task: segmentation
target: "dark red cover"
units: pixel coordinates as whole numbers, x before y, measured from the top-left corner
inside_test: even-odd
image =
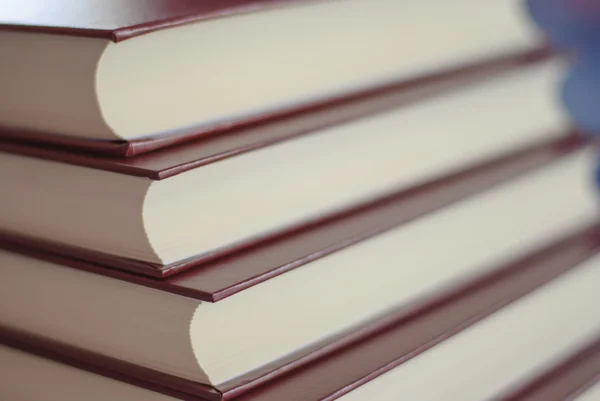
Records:
[[[247,247],[219,258],[208,261],[197,258],[176,265],[164,266],[151,266],[135,261],[61,245],[0,233],[0,247],[28,255],[33,255],[65,265],[210,302],[215,302],[290,270],[347,247],[478,192],[554,161],[582,147],[586,140],[576,134],[569,134],[560,139],[544,142],[526,149],[459,171],[451,173],[438,179],[397,193],[379,200],[316,222]],[[118,270],[139,273],[130,274]]]
[[[496,268],[489,274],[466,281],[454,287],[416,301],[409,307],[399,308],[336,339],[331,340],[264,367],[262,375],[252,375],[213,389],[185,380],[86,351],[48,341],[38,337],[17,332],[0,326],[0,342],[56,359],[115,378],[188,400],[196,400],[199,395],[210,400],[282,401],[332,400],[384,373],[480,320],[577,266],[582,262],[597,254],[600,245],[598,227],[594,225],[572,234],[536,252]]]
[[[116,142],[81,139],[52,134],[20,131],[0,127],[0,151],[12,152],[131,175],[159,180],[208,163],[265,146],[322,128],[399,106],[405,103],[417,101],[441,91],[459,87],[497,73],[525,66],[548,58],[551,52],[547,47],[512,52],[485,60],[478,60],[450,69],[413,77],[380,87],[360,91],[275,111],[269,113],[228,122],[201,131],[142,138],[127,142],[121,141]],[[168,147],[172,148],[144,157],[126,158],[147,153]],[[214,2],[216,8],[222,2]],[[93,157],[93,153],[105,157]],[[207,4],[205,0],[197,4]]]
[[[85,2],[68,0],[18,0],[3,3],[0,13],[0,29],[22,30],[78,36],[109,39],[115,42],[121,41],[150,32],[189,23],[237,14],[257,11],[302,2],[301,0],[134,0],[86,0]],[[308,0],[314,2],[325,0]]]
[[[494,399],[494,401],[559,401],[572,400],[600,381],[600,337],[587,346],[553,366],[542,374],[506,395]]]

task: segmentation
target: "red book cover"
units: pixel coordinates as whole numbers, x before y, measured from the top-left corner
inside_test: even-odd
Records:
[[[179,0],[145,0],[141,1],[99,0],[76,4],[66,0],[47,2],[35,0],[25,0],[4,7],[0,16],[0,25],[3,29],[22,30],[49,33],[56,33],[87,37],[105,38],[117,42],[123,41],[146,33],[179,25],[237,14],[247,13],[296,3],[300,0],[227,0],[213,1]]]

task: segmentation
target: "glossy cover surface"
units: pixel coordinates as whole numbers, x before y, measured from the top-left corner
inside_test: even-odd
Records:
[[[274,236],[223,255],[213,260],[191,259],[177,265],[159,266],[52,243],[0,233],[0,248],[52,261],[64,265],[211,302],[215,302],[276,276],[361,241],[495,185],[557,160],[584,146],[585,140],[577,134],[566,134],[562,138],[541,143],[535,146],[459,171],[370,203]]]
[[[489,76],[531,64],[548,58],[551,54],[548,48],[524,49],[490,59],[475,61],[449,69],[414,77],[379,87],[288,108],[249,118],[225,122],[222,126],[208,128],[204,131],[143,138],[127,142],[94,141],[50,134],[0,129],[0,151],[20,154],[157,180],[163,179],[209,163],[259,148],[322,128],[401,106],[406,103],[422,100],[441,91],[457,88]]]
[[[16,332],[0,326],[0,342],[19,348],[47,356],[109,376],[169,394],[188,394],[190,400],[197,399],[190,396],[200,396],[210,400],[281,401],[332,400],[371,380],[471,325],[577,266],[598,252],[598,226],[592,226],[580,230],[534,253],[497,267],[487,275],[464,282],[451,289],[427,297],[408,308],[399,308],[333,341],[316,346],[300,355],[293,356],[265,367],[262,377],[244,377],[213,389],[147,369],[100,356],[93,353],[57,344],[39,337]]]
[[[26,30],[88,37],[105,38],[117,42],[154,31],[188,23],[254,11],[301,2],[300,0],[99,0],[74,1],[68,0],[0,0],[0,29]],[[313,2],[327,0],[307,0]]]

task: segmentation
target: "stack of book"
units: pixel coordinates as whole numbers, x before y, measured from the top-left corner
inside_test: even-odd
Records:
[[[563,64],[528,23],[521,1],[361,0],[297,1],[275,0],[106,0],[66,1],[22,0],[0,9],[0,344],[0,400],[187,400],[285,401],[346,400],[529,400],[598,399],[600,370],[599,247],[595,197],[586,140],[572,129],[554,94]]]

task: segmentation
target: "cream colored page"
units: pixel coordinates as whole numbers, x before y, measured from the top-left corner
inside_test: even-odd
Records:
[[[563,67],[561,62],[550,62],[492,79],[381,114],[322,130],[313,134],[234,157],[155,183],[150,187],[144,209],[144,222],[150,241],[165,264],[230,245],[261,235],[417,184],[513,150],[562,135],[566,119],[555,98],[555,89]]]
[[[171,128],[213,124],[241,116],[252,115],[279,108],[397,79],[404,79],[536,45],[540,40],[533,25],[526,19],[521,0],[483,1],[477,0],[345,0],[304,2],[297,6],[210,20],[158,32],[109,46],[101,61],[96,86],[103,116],[115,131],[126,137],[137,137],[167,131]],[[131,118],[132,105],[142,118]],[[177,60],[175,72],[173,60]]]

